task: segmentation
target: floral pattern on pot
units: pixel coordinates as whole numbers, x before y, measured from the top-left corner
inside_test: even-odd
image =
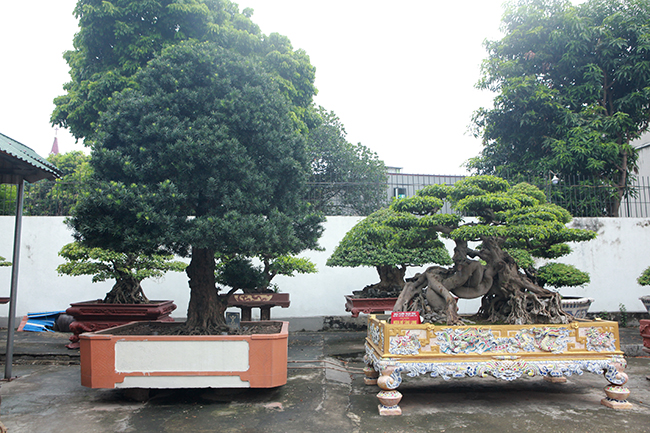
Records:
[[[390,345],[389,352],[390,354],[407,355],[417,355],[421,349],[421,345],[417,335],[413,334],[408,330],[405,335],[390,338]]]
[[[554,353],[561,353],[566,351],[569,337],[569,330],[565,328],[545,327],[541,328],[529,328],[518,331],[514,337],[495,337],[491,329],[474,328],[456,329],[448,328],[436,333],[437,339],[441,352],[447,354],[480,354],[488,352],[501,352],[516,353],[521,351],[532,352],[539,350]]]
[[[605,351],[612,351],[616,350],[616,339],[613,333],[609,332],[603,332],[598,328],[593,327],[586,330],[586,346],[587,350],[600,352]]]

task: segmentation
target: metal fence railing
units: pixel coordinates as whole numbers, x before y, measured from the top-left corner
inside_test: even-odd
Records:
[[[389,173],[386,182],[352,183],[327,182],[323,184],[315,183],[310,184],[309,199],[315,203],[319,203],[320,209],[329,215],[366,215],[388,204],[394,198],[415,196],[416,191],[432,184],[443,184],[452,185],[466,176],[448,176]],[[509,179],[511,184],[526,181],[540,188],[546,195],[549,201],[565,208],[575,217],[606,217],[611,216],[616,203],[616,189],[604,182],[586,178],[570,177],[559,179],[518,177]],[[79,193],[84,189],[82,184],[59,182],[42,182],[26,185],[23,211],[24,215],[67,216],[74,205]],[[629,183],[626,196],[621,200],[618,210],[620,217],[650,218],[650,177],[640,175]],[[15,215],[16,185],[0,184],[0,215]],[[447,204],[441,211],[447,213],[453,212]]]

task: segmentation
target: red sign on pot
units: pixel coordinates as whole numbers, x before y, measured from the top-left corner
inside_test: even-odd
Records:
[[[421,324],[420,316],[419,312],[391,312],[391,324]]]

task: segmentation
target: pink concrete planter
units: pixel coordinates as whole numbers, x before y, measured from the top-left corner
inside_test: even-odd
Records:
[[[230,335],[114,335],[115,330],[133,325],[125,325],[115,328],[92,333],[80,335],[81,385],[92,388],[269,388],[283,385],[287,382],[288,322],[281,322],[281,332],[272,334]]]
[[[74,333],[70,338],[71,343],[66,346],[71,349],[79,349],[79,335],[85,332],[93,332],[102,330],[136,321],[173,321],[170,315],[177,307],[171,300],[161,300],[140,304],[112,304],[104,303],[98,300],[74,303],[65,312],[75,319],[70,325],[70,330]]]

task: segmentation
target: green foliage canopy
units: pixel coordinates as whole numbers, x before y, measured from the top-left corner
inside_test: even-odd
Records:
[[[64,246],[58,254],[67,261],[57,267],[57,272],[61,275],[76,276],[91,275],[93,283],[109,280],[119,280],[128,275],[139,282],[147,278],[160,278],[168,271],[183,272],[188,264],[173,259],[172,255],[159,254],[147,255],[139,255],[124,253],[120,253],[100,248],[88,248],[77,242],[72,242]]]
[[[383,209],[373,213],[359,222],[346,234],[327,261],[327,266],[342,266],[349,267],[368,266],[372,267],[385,266],[419,266],[430,263],[436,263],[446,265],[451,264],[451,259],[444,245],[432,228],[415,224],[407,228],[403,228],[389,224],[398,216],[393,209]]]
[[[571,215],[563,208],[546,202],[546,198],[542,191],[528,184],[522,183],[511,187],[505,180],[494,176],[483,175],[468,177],[449,187],[434,187],[418,191],[418,196],[395,202],[391,208],[403,212],[391,224],[406,227],[415,227],[427,223],[438,232],[442,233],[459,242],[493,242],[499,245],[532,277],[542,284],[547,283],[556,287],[582,285],[589,281],[588,275],[572,266],[554,263],[543,266],[543,270],[534,269],[534,258],[554,259],[572,252],[568,242],[580,242],[592,239],[597,235],[591,231],[567,228],[565,224],[571,220]],[[431,211],[427,205],[418,206],[422,199],[430,194],[441,198],[445,193],[447,199],[455,211],[478,219],[465,221],[457,215],[445,216],[438,214],[435,220],[424,218],[413,218],[413,214],[420,215]]]
[[[92,135],[101,112],[106,110],[113,93],[138,86],[134,76],[167,47],[187,41],[211,42],[254,59],[274,75],[274,79],[291,105],[295,120],[299,121],[310,104],[315,91],[314,83],[315,71],[304,51],[293,49],[287,37],[277,34],[263,35],[258,26],[251,21],[252,10],[239,11],[237,4],[225,0],[78,0],[74,13],[79,20],[79,30],[74,39],[74,49],[63,54],[70,68],[71,81],[64,85],[65,95],[56,98],[54,102],[56,107],[51,118],[52,123],[68,128],[75,137],[80,139]]]

